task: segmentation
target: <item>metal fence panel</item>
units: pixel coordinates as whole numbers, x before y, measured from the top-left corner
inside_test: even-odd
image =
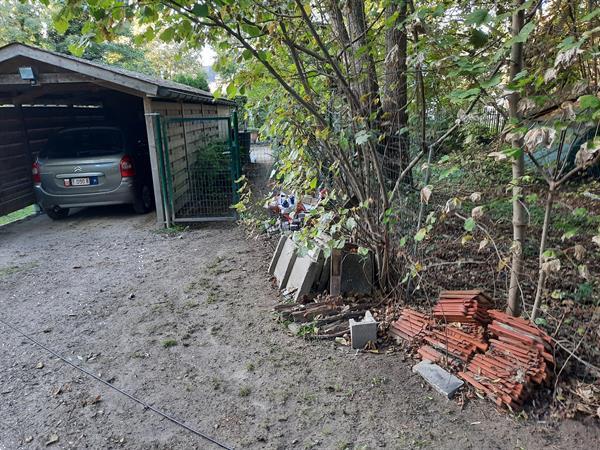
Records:
[[[237,200],[237,188],[236,181],[240,175],[239,150],[237,136],[237,117],[230,117],[175,117],[159,118],[158,157],[161,164],[161,177],[163,181],[163,190],[166,195],[170,218],[174,222],[193,222],[223,220],[232,220],[236,218],[235,212],[231,207]]]

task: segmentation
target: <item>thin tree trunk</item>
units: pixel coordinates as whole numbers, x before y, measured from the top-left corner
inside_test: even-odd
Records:
[[[537,290],[531,316],[532,321],[536,319],[542,295],[545,285],[547,273],[543,268],[544,259],[543,254],[545,252],[550,222],[550,215],[554,200],[555,192],[552,186],[548,193],[545,208],[544,220],[539,250],[539,272]]]
[[[513,200],[513,233],[511,275],[509,288],[507,313],[513,316],[519,316],[521,311],[520,288],[520,283],[523,261],[523,246],[525,238],[526,224],[526,213],[523,196],[522,179],[524,172],[524,154],[522,152],[512,161],[512,180],[513,186],[512,190]],[[523,42],[516,42],[512,44],[511,53],[510,69],[509,73],[511,82],[523,68]],[[512,36],[517,36],[523,27],[524,19],[524,13],[523,8],[513,12],[511,32]],[[509,111],[511,119],[519,120],[518,105],[520,97],[519,92],[514,92],[509,97]],[[523,144],[521,137],[515,137],[511,142],[512,147],[521,148]],[[516,0],[516,7],[522,7],[523,0]]]

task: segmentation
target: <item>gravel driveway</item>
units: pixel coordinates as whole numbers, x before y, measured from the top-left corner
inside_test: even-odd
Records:
[[[600,436],[597,425],[570,422],[554,425],[513,418],[497,411],[489,401],[471,401],[462,409],[456,402],[446,401],[426,387],[410,369],[411,362],[399,353],[387,355],[359,354],[329,342],[309,342],[287,334],[268,312],[278,299],[265,274],[269,249],[262,241],[246,240],[242,230],[232,225],[213,225],[172,233],[157,232],[153,215],[133,216],[127,207],[82,211],[59,223],[42,216],[0,228],[0,317],[28,333],[72,361],[157,408],[235,448],[321,448],[325,449],[374,448],[594,448]],[[215,447],[64,363],[0,323],[0,449],[66,448],[207,449]]]

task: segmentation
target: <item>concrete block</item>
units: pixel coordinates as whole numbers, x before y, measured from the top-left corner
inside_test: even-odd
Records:
[[[286,287],[287,290],[295,289],[294,297],[294,301],[298,301],[303,296],[310,293],[312,288],[320,274],[322,269],[323,261],[322,251],[319,249],[308,251],[307,255],[300,257],[296,257]]]
[[[378,324],[373,317],[371,313],[367,311],[362,321],[356,321],[353,319],[349,319],[349,324],[351,336],[351,340],[352,348],[357,349],[363,349],[369,341],[375,342],[377,338],[377,332]]]
[[[282,289],[286,287],[296,259],[296,246],[290,236],[285,241],[274,269],[274,275],[278,282],[278,288]]]
[[[340,287],[342,295],[351,294],[371,294],[373,289],[374,277],[374,269],[373,256],[370,252],[367,256],[362,256],[355,253],[348,253],[344,252],[342,256],[341,283]]]
[[[464,382],[442,368],[436,364],[431,363],[430,361],[424,360],[412,367],[413,372],[418,373],[438,392],[450,399],[456,392],[459,388],[463,386]]]
[[[274,275],[276,266],[278,261],[280,257],[287,238],[288,237],[282,234],[279,240],[271,261],[269,267],[268,272],[270,275]]]

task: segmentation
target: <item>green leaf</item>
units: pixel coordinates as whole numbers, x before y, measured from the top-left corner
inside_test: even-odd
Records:
[[[244,31],[252,37],[257,37],[261,35],[262,34],[261,30],[257,27],[253,25],[246,24],[242,24],[241,27],[243,31]]]
[[[475,48],[480,48],[484,46],[487,42],[488,40],[488,35],[484,32],[476,28],[472,28],[471,33],[469,39],[470,44]]]
[[[427,232],[427,229],[426,228],[422,228],[415,234],[414,239],[417,243],[418,242],[422,241],[426,236]]]
[[[582,109],[595,109],[593,110],[600,108],[600,99],[597,97],[593,95],[584,95],[579,98],[580,105]]]
[[[480,90],[479,88],[470,88],[472,89],[464,90],[456,90],[450,93],[450,97],[452,97],[456,99],[463,100],[474,98],[475,96],[479,94]]]
[[[544,318],[539,317],[535,319],[535,324],[538,325],[542,325],[547,326],[548,324],[547,320]]]
[[[236,85],[232,82],[230,83],[229,83],[226,89],[227,96],[231,98],[235,97],[237,93],[237,89]]]
[[[465,20],[465,24],[470,25],[480,25],[487,21],[491,19],[488,9],[477,9],[472,12],[467,16]]]
[[[522,28],[518,35],[511,39],[510,42],[511,44],[516,43],[522,43],[526,42],[530,34],[533,30],[535,28],[536,24],[535,22],[529,22]]]
[[[369,141],[370,137],[369,133],[365,130],[360,130],[355,136],[355,141],[357,145],[363,145],[367,143]]]
[[[464,229],[469,232],[471,232],[475,229],[476,225],[476,224],[475,220],[471,217],[464,221]]]
[[[159,38],[163,41],[168,42],[172,40],[175,34],[175,28],[171,27],[166,29],[159,35]]]
[[[207,17],[209,12],[207,4],[200,4],[196,3],[192,9],[192,13],[196,16],[201,17]]]
[[[345,225],[348,230],[353,230],[357,225],[357,223],[355,219],[351,217],[347,219]]]
[[[485,89],[488,89],[498,85],[501,81],[502,79],[502,75],[496,75],[491,79],[485,82],[480,83],[480,86]]]
[[[74,43],[76,44],[70,44],[68,47],[69,52],[75,56],[80,57],[82,56],[85,50],[85,47],[79,43]]]
[[[54,27],[58,33],[62,35],[63,34],[68,30],[69,25],[69,21],[62,16],[61,16],[57,18],[56,18],[53,23]]]
[[[362,247],[358,247],[357,252],[360,256],[367,256],[369,252],[370,251],[366,248]]]

